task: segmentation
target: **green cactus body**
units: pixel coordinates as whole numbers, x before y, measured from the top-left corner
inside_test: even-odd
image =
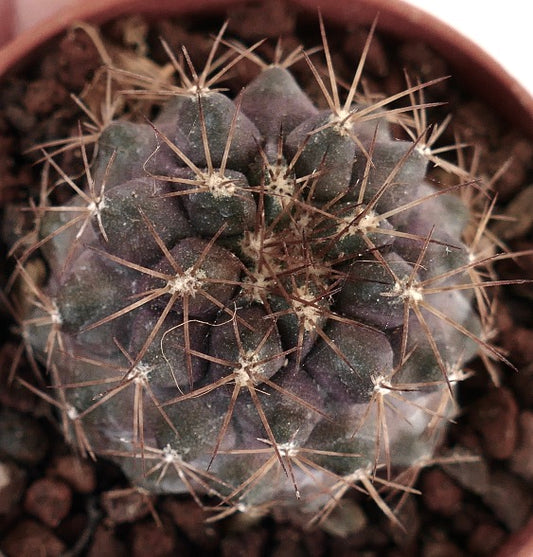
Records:
[[[452,410],[451,398],[460,368],[483,346],[481,325],[472,304],[471,259],[461,233],[471,217],[460,198],[426,181],[427,160],[415,144],[392,137],[384,104],[356,103],[352,97],[342,109],[331,93],[327,110],[317,108],[282,63],[266,67],[244,90],[238,101],[206,88],[184,90],[163,109],[154,124],[114,121],[101,135],[90,191],[101,191],[97,204],[89,198],[89,189],[76,193],[64,211],[45,212],[40,228],[42,253],[50,274],[23,326],[32,349],[48,364],[68,429],[87,452],[116,459],[133,481],[154,491],[216,495],[235,510],[284,503],[315,511],[356,480],[376,498],[368,482],[379,470],[409,467],[431,456]]]

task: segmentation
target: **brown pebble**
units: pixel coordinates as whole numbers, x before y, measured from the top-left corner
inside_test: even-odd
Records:
[[[398,51],[399,59],[399,66],[406,70],[411,79],[415,76],[421,80],[422,82],[440,78],[449,74],[449,69],[447,63],[434,52],[432,48],[418,41],[404,43],[400,46]],[[425,93],[426,98],[432,95],[442,98],[448,97],[448,90],[449,84],[446,79],[439,83],[435,83],[431,88],[427,88]]]
[[[33,379],[26,368],[27,364],[23,350],[21,353],[19,343],[7,342],[0,346],[0,404],[12,408],[21,412],[28,412],[35,411],[38,402],[38,397],[18,381],[12,379],[16,371],[17,377],[27,381]],[[15,227],[21,225],[19,218],[20,212],[10,211],[6,211],[3,220],[4,227],[10,227],[8,234],[15,233]],[[0,163],[0,174],[4,179],[5,173]],[[3,232],[4,241],[8,242],[12,237],[6,238],[6,234]],[[0,138],[0,152],[4,147]],[[5,201],[1,197],[0,201]]]
[[[134,524],[132,535],[132,557],[170,557],[176,555],[182,555],[183,553],[176,550],[176,536],[171,524],[160,525],[152,521],[147,522],[139,522]]]
[[[44,524],[52,528],[56,528],[68,514],[70,510],[72,502],[72,492],[69,486],[61,480],[57,479],[44,477],[37,480],[32,483],[27,490],[24,505],[25,510],[29,513],[40,519]]]
[[[497,321],[496,325],[499,332],[499,340],[498,344],[507,353],[512,354],[513,364],[519,367],[529,365],[533,360],[533,330],[521,327],[516,325],[514,317],[507,307],[500,307],[497,316]],[[520,258],[522,267],[523,268],[518,271],[521,279],[525,276],[523,267],[525,258]],[[504,278],[519,278],[507,272]],[[533,270],[533,258],[531,258],[531,267]]]
[[[205,551],[210,550],[214,551],[219,543],[219,535],[215,528],[209,524],[204,523],[206,519],[209,515],[192,499],[186,500],[181,500],[172,498],[168,498],[164,502],[162,506],[164,512],[168,514],[183,533],[196,545]]]
[[[514,374],[511,378],[512,387],[514,392],[521,407],[528,408],[533,408],[533,365],[530,365],[526,368],[522,368],[518,374]]]
[[[60,54],[56,64],[55,72],[56,71],[60,80],[68,90],[77,89],[81,89],[86,83],[92,72],[101,66],[102,61],[95,45],[89,36],[84,32],[80,30],[66,34],[60,43]]]
[[[266,530],[256,529],[253,529],[234,535],[227,536],[222,539],[220,550],[221,557],[261,557],[265,551],[265,544],[269,543]]]
[[[48,476],[55,476],[59,477],[68,483],[76,492],[86,494],[90,493],[96,488],[96,479],[94,469],[90,462],[75,455],[61,455],[56,458],[47,470]]]
[[[268,4],[268,17],[265,18],[264,6],[260,4],[252,3],[237,6],[231,9],[228,14],[229,26],[229,31],[239,36],[244,39],[253,40],[258,40],[268,37],[276,37],[291,34],[294,29],[296,18],[294,11],[282,0],[270,0]]]
[[[438,469],[432,469],[423,474],[421,490],[424,502],[429,510],[447,516],[453,515],[460,507],[462,499],[463,493],[462,489],[445,473]]]
[[[473,454],[480,455],[483,453],[482,440],[478,434],[470,427],[466,423],[466,425],[459,427],[453,429],[454,438],[460,447],[461,447]]]
[[[505,539],[506,533],[504,529],[494,523],[481,523],[471,533],[468,542],[468,549],[470,554],[478,556],[492,556],[503,541]]]
[[[114,530],[101,524],[96,528],[86,557],[126,557],[128,552],[124,544],[116,537]]]
[[[33,520],[26,519],[17,523],[13,529],[9,531],[5,538],[0,543],[0,549],[4,552],[7,557],[34,557],[38,556],[55,557],[59,557],[65,550],[65,544],[60,540],[45,526]]]
[[[485,104],[477,100],[472,100],[458,105],[456,113],[454,115],[454,124],[453,129],[465,142],[471,142],[483,147],[490,152],[490,146],[497,143],[501,138],[499,125],[497,117],[493,113]],[[490,157],[484,157],[484,162],[489,165]],[[498,183],[498,193],[500,185]],[[480,168],[477,172],[481,172]]]
[[[485,164],[481,166],[480,170],[481,174],[493,175],[499,171],[505,165],[506,170],[501,174],[497,183],[498,199],[500,202],[510,199],[520,191],[524,186],[527,180],[533,154],[533,144],[519,135],[516,131],[513,130],[509,133],[498,137],[497,141],[490,153],[490,157],[485,157]],[[511,158],[512,164],[507,163]]]
[[[493,511],[499,520],[500,520],[512,531],[516,530],[522,527],[531,515],[531,511],[533,508],[533,495],[530,488],[525,482],[521,481],[518,477],[500,470],[497,470],[491,474],[489,488],[481,496],[484,501]]]
[[[469,423],[481,436],[484,453],[495,459],[505,459],[510,457],[515,447],[517,439],[517,424],[518,410],[516,402],[510,391],[504,388],[492,390],[485,396],[471,407],[469,411]]]
[[[394,512],[400,524],[394,524],[392,522],[390,526],[392,539],[407,554],[415,552],[420,534],[421,519],[419,507],[417,499],[413,496],[406,496],[401,502],[399,506],[395,507]]]
[[[525,411],[520,414],[519,421],[519,440],[518,445],[511,459],[511,467],[513,471],[528,481],[533,481],[533,411]]]
[[[44,429],[39,421],[28,415],[20,414],[7,408],[0,409],[0,455],[4,454],[17,461],[30,465],[35,465],[45,456],[48,450],[48,438]]]
[[[511,338],[504,336],[505,350],[512,354],[515,361],[518,365],[529,365],[533,360],[533,330],[516,326],[509,331]]]
[[[74,546],[77,542],[81,543],[80,538],[86,540],[91,533],[92,524],[90,523],[88,515],[82,511],[79,512],[71,511],[54,531],[69,547]],[[74,498],[73,509],[76,505],[76,499]]]
[[[421,557],[465,557],[463,551],[450,541],[446,540],[433,540],[426,543],[423,548],[421,553]]]
[[[384,77],[388,75],[389,71],[389,62],[385,51],[381,42],[378,37],[373,37],[365,62],[365,70],[370,72],[380,77]],[[363,28],[354,28],[347,36],[342,48],[346,56],[347,60],[355,65],[358,63],[363,51],[368,38],[368,30]]]
[[[68,95],[64,87],[55,80],[51,79],[40,79],[30,84],[26,92],[24,99],[25,108],[31,113],[41,116],[51,113],[57,107],[62,105],[67,99]]]
[[[326,553],[326,548],[328,541],[326,533],[318,528],[313,529],[308,529],[303,537],[302,543],[305,549],[305,553],[306,557],[323,557]]]
[[[502,214],[507,218],[503,220],[499,220],[494,223],[492,229],[497,235],[502,240],[508,241],[512,239],[519,238],[527,233],[533,226],[533,221],[531,217],[533,213],[533,185],[530,185],[518,193],[507,206]]]
[[[270,554],[271,557],[306,557],[302,543],[302,533],[294,528],[280,526],[275,535],[276,541],[272,540],[272,545],[275,545]]]

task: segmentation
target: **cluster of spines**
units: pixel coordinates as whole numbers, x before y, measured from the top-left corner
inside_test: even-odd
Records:
[[[319,517],[325,516],[346,490],[358,484],[393,518],[373,483],[378,480],[397,488],[390,479],[392,466],[413,466],[432,452],[434,441],[412,439],[440,427],[450,415],[452,384],[461,378],[460,366],[477,351],[505,360],[483,337],[489,308],[484,287],[503,284],[495,280],[481,283],[479,269],[506,255],[477,258],[458,240],[471,215],[449,191],[473,186],[466,172],[439,159],[433,145],[443,128],[429,134],[424,122],[425,102],[413,100],[428,84],[410,86],[402,93],[370,105],[355,100],[368,44],[343,103],[322,26],[329,87],[305,52],[291,54],[285,63],[263,66],[262,73],[234,103],[212,86],[242,57],[256,58],[251,49],[234,48],[237,54],[214,59],[224,28],[218,36],[203,71],[196,73],[185,50],[183,55],[192,75],[172,56],[182,87],[168,87],[173,96],[154,123],[111,122],[98,135],[98,157],[91,167],[81,140],[87,187],[79,187],[46,152],[44,159],[73,190],[73,202],[56,208],[46,203],[50,193],[45,182],[40,205],[34,208],[40,237],[20,257],[16,272],[33,296],[35,311],[21,321],[27,347],[43,356],[58,396],[46,398],[64,413],[67,433],[75,432],[81,452],[113,456],[133,476],[157,489],[184,490],[216,495],[232,511],[287,500],[287,491],[307,498]],[[301,91],[285,66],[304,55],[329,108],[320,112]],[[440,190],[425,184],[426,159],[446,167],[465,180],[452,188]],[[37,284],[24,265],[38,248],[52,270],[46,289]],[[391,140],[386,119],[398,120],[413,138],[413,144]],[[480,326],[463,291],[473,291],[482,312]],[[451,217],[444,234],[429,223],[444,211]],[[120,407],[112,417],[130,423],[107,425],[107,406]],[[388,103],[411,96],[412,106],[388,110]],[[128,315],[134,315],[130,338],[120,336]],[[282,119],[274,114],[283,102],[291,105]],[[114,428],[124,434],[108,440],[105,430]],[[419,219],[422,228],[410,230],[406,222]],[[386,467],[387,480],[379,480],[376,470]],[[391,243],[399,244],[403,257],[390,250]],[[85,420],[92,420],[91,435],[84,431]],[[290,489],[275,487],[284,476]],[[413,113],[415,131],[404,122]],[[124,143],[135,146],[135,156],[123,148]],[[179,128],[168,125],[178,112]],[[405,193],[406,182],[417,190]],[[420,357],[420,344],[429,347]]]

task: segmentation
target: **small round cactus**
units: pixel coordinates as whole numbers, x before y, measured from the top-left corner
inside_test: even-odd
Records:
[[[339,92],[324,32],[326,78],[302,51],[271,64],[260,63],[261,71],[234,100],[217,88],[209,76],[223,32],[219,33],[204,71],[190,73],[175,60],[182,83],[153,120],[112,120],[99,134],[95,157],[81,179],[68,177],[49,154],[44,157],[73,191],[69,200],[53,207],[44,199],[35,209],[38,238],[16,267],[34,301],[21,322],[26,345],[47,367],[66,432],[84,453],[113,458],[134,482],[156,492],[215,496],[222,512],[295,504],[321,518],[355,484],[368,493],[393,517],[374,485],[376,481],[391,483],[393,471],[419,465],[430,458],[454,409],[453,392],[464,366],[475,354],[502,358],[487,342],[487,305],[479,271],[489,259],[478,258],[464,231],[474,218],[457,191],[464,186],[443,188],[427,179],[428,165],[436,162],[426,131],[409,128],[420,107],[387,108],[393,100],[414,98],[427,84],[410,86],[394,98],[370,102],[357,92],[364,56],[346,93]],[[290,72],[290,61],[305,57],[325,102],[318,109]],[[38,251],[48,270],[45,281],[39,285],[24,265]],[[414,141],[395,139],[390,124],[405,128]],[[252,54],[237,46],[231,66]],[[461,177],[461,170],[443,162]]]

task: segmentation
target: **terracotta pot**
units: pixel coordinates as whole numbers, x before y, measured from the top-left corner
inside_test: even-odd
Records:
[[[514,124],[529,136],[533,137],[533,97],[493,59],[471,41],[439,20],[400,0],[302,0],[287,0],[290,4],[314,14],[320,9],[324,19],[342,25],[371,23],[379,12],[378,30],[390,34],[399,39],[411,39],[424,41],[447,60],[454,74],[462,79],[466,88],[493,107],[495,111]],[[94,0],[90,3],[65,8],[35,28],[25,32],[0,49],[0,79],[6,72],[30,63],[32,58],[38,57],[42,45],[66,29],[72,22],[84,20],[100,23],[116,17],[134,13],[142,13],[150,16],[161,15],[195,14],[203,11],[222,12],[229,6],[243,4],[242,0],[159,0],[153,3],[142,0]],[[525,557],[533,554],[533,521],[528,524],[503,547],[498,557]]]
[[[326,19],[345,25],[352,23],[369,24],[379,12],[379,29],[399,38],[419,39],[430,45],[448,61],[455,75],[459,76],[469,88],[529,135],[533,137],[533,97],[491,57],[471,41],[436,18],[400,0],[350,0],[331,2],[327,0],[286,0],[292,4],[314,13],[319,9]],[[161,14],[197,13],[205,10],[220,11],[231,5],[242,3],[238,0],[160,0],[156,3],[143,0],[93,0],[93,2],[65,8],[39,26],[24,33],[0,50],[0,77],[7,70],[14,67],[32,53],[37,56],[39,45],[61,32],[73,21],[82,20],[102,22],[121,15],[134,13]]]

